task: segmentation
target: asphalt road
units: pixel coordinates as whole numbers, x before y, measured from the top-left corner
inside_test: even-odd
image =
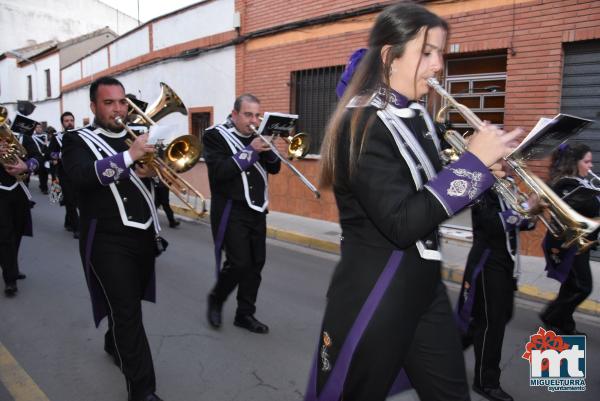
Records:
[[[184,222],[176,229],[169,229],[165,220],[163,235],[170,241],[170,247],[157,261],[158,304],[144,303],[144,319],[153,354],[159,395],[167,401],[268,401],[296,401],[302,399],[325,303],[324,296],[337,256],[269,240],[267,262],[259,295],[257,317],[269,325],[271,330],[268,335],[256,335],[232,325],[236,299],[230,299],[224,310],[224,325],[220,331],[211,330],[205,319],[206,296],[214,281],[214,261],[209,226]],[[89,299],[75,240],[62,227],[64,209],[50,204],[34,186],[32,190],[37,204],[33,211],[35,238],[24,238],[20,258],[21,269],[29,277],[19,283],[19,295],[11,300],[0,296],[0,346],[14,358],[20,370],[31,382],[16,384],[12,374],[0,374],[0,401],[15,399],[8,390],[38,391],[50,401],[125,401],[127,397],[123,377],[102,349],[105,323],[97,330],[93,324]],[[502,386],[518,400],[596,400],[600,395],[600,320],[578,315],[579,329],[587,333],[587,391],[579,393],[551,393],[543,388],[529,388],[529,364],[520,357],[527,341],[540,325],[537,316],[541,304],[518,301],[513,322],[508,326],[504,347]],[[465,353],[469,377],[472,377],[473,357],[471,349]],[[397,400],[418,400],[414,393],[409,392],[393,398]],[[456,298],[456,287],[449,285],[450,296]],[[473,400],[482,399],[473,393]]]

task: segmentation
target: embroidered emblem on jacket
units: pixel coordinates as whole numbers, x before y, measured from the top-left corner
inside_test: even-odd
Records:
[[[474,199],[478,196],[479,192],[480,181],[482,180],[482,173],[477,171],[473,172],[462,168],[452,168],[450,169],[457,177],[465,178],[469,180],[461,179],[454,180],[451,182],[447,192],[451,196],[463,196],[467,195],[470,200]]]
[[[252,154],[252,151],[248,150],[242,150],[239,156],[239,159],[243,160],[250,159]]]
[[[515,215],[510,215],[506,220],[507,223],[513,225],[517,224],[520,220],[520,218],[519,217]]]
[[[103,171],[102,175],[106,177],[111,178],[116,175],[116,178],[120,177],[120,176],[124,170],[121,168],[115,163],[111,161],[110,163],[110,167],[106,169]]]
[[[325,330],[323,333],[323,339],[320,353],[321,361],[321,370],[324,372],[331,370],[331,365],[329,359],[328,348],[332,346],[332,341],[328,333]]]

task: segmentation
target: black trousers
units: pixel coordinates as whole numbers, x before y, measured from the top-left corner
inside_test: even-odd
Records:
[[[240,202],[233,202],[224,240],[224,246],[226,259],[220,272],[215,286],[211,292],[217,302],[224,302],[233,290],[238,286],[237,297],[238,305],[236,315],[253,315],[256,310],[255,304],[261,280],[261,273],[266,257],[266,217],[265,213],[255,211]],[[214,232],[220,221],[219,213],[215,213],[216,217],[211,214],[211,222]]]
[[[141,300],[154,268],[155,258],[154,249],[154,232],[150,229],[144,231],[132,228],[115,229],[115,223],[105,228],[100,220],[94,235],[91,257],[92,271],[100,283],[108,305],[108,317],[109,329],[105,337],[105,349],[114,349],[121,369],[125,377],[130,400],[137,401],[154,392],[156,385],[152,357],[142,320]]]
[[[509,256],[496,258],[493,251],[488,261],[477,278],[475,283],[476,289],[475,302],[473,306],[472,317],[468,335],[472,338],[475,357],[474,384],[482,387],[499,388],[501,371],[500,365],[505,327],[511,319],[513,314],[515,283],[512,275],[514,263]]]
[[[566,332],[572,332],[576,327],[573,315],[576,309],[592,292],[593,283],[589,259],[591,257],[588,251],[575,256],[574,262],[565,282],[561,286],[556,299],[550,303],[542,313],[542,319],[546,322]]]
[[[65,228],[71,227],[75,231],[79,231],[79,216],[77,208],[77,193],[71,181],[61,168],[57,169],[63,196],[63,204],[65,207],[66,211],[64,223]]]
[[[30,209],[29,201],[21,188],[17,187],[11,191],[0,190],[0,265],[3,277],[5,283],[15,283],[19,274],[18,259],[18,253],[22,237],[25,232],[25,228],[28,223],[29,207]]]
[[[155,200],[154,198],[156,208],[162,206],[163,210],[164,210],[170,224],[173,225],[175,222],[174,213],[170,206],[169,201],[169,189],[164,185],[160,184],[155,186]]]
[[[377,311],[354,356],[344,386],[342,397],[343,401],[384,401],[401,369],[403,368],[420,399],[430,401],[469,400],[464,360],[457,328],[444,286],[440,282],[433,301],[419,319],[414,330],[407,329],[392,309],[388,309],[383,305],[379,305]],[[320,391],[324,381],[318,379]],[[319,376],[324,374],[320,371]]]
[[[39,180],[39,187],[41,191],[46,192],[48,191],[48,169],[44,166],[44,162],[42,162],[39,166],[37,172]]]

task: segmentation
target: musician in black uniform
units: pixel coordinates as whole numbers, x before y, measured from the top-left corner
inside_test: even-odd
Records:
[[[383,10],[372,28],[367,49],[329,124],[321,150],[321,185],[334,191],[339,211],[342,230],[341,255],[327,293],[327,305],[305,400],[381,401],[385,399],[403,370],[422,400],[469,400],[469,393],[459,335],[441,275],[441,255],[439,246],[438,225],[477,199],[494,181],[488,168],[512,150],[511,143],[521,131],[507,133],[486,123],[470,140],[469,149],[459,160],[442,169],[439,158],[440,144],[434,125],[425,108],[416,101],[428,92],[427,80],[442,69],[447,23],[423,7],[406,1]]]
[[[66,212],[64,222],[64,227],[69,231],[73,231],[73,238],[79,238],[79,216],[77,208],[77,202],[76,191],[71,180],[65,172],[62,162],[62,148],[65,135],[69,135],[69,131],[74,129],[74,115],[69,111],[65,111],[61,116],[61,123],[63,128],[63,132],[58,132],[52,139],[49,146],[49,150],[51,162],[55,167],[62,193],[63,199],[61,204],[65,206]]]
[[[577,330],[573,315],[577,307],[591,294],[593,282],[590,265],[590,249],[578,253],[578,249],[574,245],[567,249],[562,248],[562,242],[554,238],[551,234],[547,233],[543,243],[543,248],[547,263],[546,268],[548,276],[562,282],[557,296],[544,310],[540,316],[546,329],[553,330],[560,335],[582,334]],[[585,217],[594,218],[598,217],[600,213],[600,201],[598,197],[598,188],[591,185],[587,178],[592,168],[592,153],[590,147],[582,143],[572,145],[563,145],[553,153],[550,174],[550,184],[553,190],[568,204],[576,211]],[[588,236],[588,240],[596,240],[599,232],[594,232]]]
[[[259,127],[259,100],[251,94],[244,94],[236,99],[232,113],[225,123],[214,126],[206,130],[203,138],[205,159],[207,166],[212,197],[210,217],[215,247],[217,282],[208,297],[208,321],[215,328],[220,327],[222,320],[221,313],[223,304],[231,292],[238,286],[237,297],[238,304],[234,324],[256,333],[268,333],[268,326],[254,318],[256,310],[255,305],[266,255],[266,216],[268,204],[268,186],[267,175],[279,173],[280,161],[261,138],[253,136],[252,126]],[[226,259],[221,269],[221,251],[224,247]]]
[[[124,88],[121,83],[113,77],[102,77],[92,83],[90,90],[91,109],[95,116],[93,124],[69,133],[63,137],[62,160],[64,169],[78,194],[81,219],[80,253],[91,297],[96,327],[106,315],[108,319],[108,330],[105,336],[104,350],[109,353],[125,375],[130,401],[155,401],[160,399],[155,393],[155,377],[151,353],[142,320],[141,299],[155,301],[155,260],[157,253],[157,235],[160,229],[153,201],[151,180],[152,170],[148,167],[135,162],[155,149],[147,143],[148,135],[140,135],[129,148],[126,143],[127,133],[115,120],[116,116],[126,121],[127,107]]]
[[[32,236],[32,227],[31,208],[33,204],[29,190],[23,182],[16,178],[22,174],[34,172],[43,161],[42,155],[38,153],[30,137],[20,134],[18,139],[28,153],[25,160],[18,159],[16,164],[0,164],[0,264],[5,285],[5,295],[14,296],[18,290],[16,280],[27,277],[19,271],[18,254],[22,236]],[[6,150],[6,144],[0,140],[0,155],[5,154]]]
[[[474,344],[475,366],[473,389],[488,399],[500,401],[509,401],[514,399],[500,387],[500,361],[505,327],[513,316],[514,293],[517,289],[517,281],[520,273],[519,260],[519,232],[535,228],[535,220],[524,218],[494,192],[488,191],[472,208],[473,244],[468,257],[458,303],[457,314],[460,329],[463,335],[463,347]],[[532,196],[525,207],[534,213],[537,207],[537,198]],[[507,183],[512,183],[512,179],[507,179]],[[515,188],[513,183],[509,191]]]
[[[40,164],[37,170],[39,181],[39,185],[40,191],[44,194],[48,194],[48,170],[45,164],[47,160],[48,150],[48,143],[47,134],[43,132],[43,127],[39,122],[35,127],[32,136],[35,145],[38,151],[44,158],[44,162]]]

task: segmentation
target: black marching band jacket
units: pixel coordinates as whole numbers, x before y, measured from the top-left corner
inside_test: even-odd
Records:
[[[249,145],[255,136],[244,136],[239,133],[230,119],[224,123],[212,126],[205,131],[203,141],[205,146],[204,155],[208,168],[211,193],[211,210],[215,201],[231,200],[246,203],[250,209],[260,212],[266,212],[268,205],[268,174],[277,174],[280,169],[280,161],[272,151],[258,153]]]
[[[566,176],[559,179],[552,185],[552,189],[558,195],[570,206],[577,212],[582,215],[589,218],[594,218],[600,215],[600,189],[592,185],[590,181],[586,178],[571,176]],[[545,237],[542,245],[546,261],[546,268],[548,277],[556,279],[562,283],[566,280],[575,258],[577,251],[576,244],[567,249],[562,247],[562,240],[555,238],[548,232]],[[598,230],[586,236],[590,240],[596,240],[598,236]]]
[[[8,174],[2,165],[0,165],[0,196],[8,196],[8,191],[16,191],[24,194],[24,199],[26,199],[33,203],[31,195],[26,185],[15,177]],[[29,173],[35,172],[44,159],[42,154],[39,153],[31,137],[27,135],[14,133],[18,140],[26,150],[27,154],[25,161],[28,167]],[[28,219],[29,223],[25,229],[25,235],[32,235],[31,215],[29,214]]]
[[[97,126],[91,125],[72,131],[63,137],[62,160],[65,171],[77,191],[81,216],[81,232],[80,247],[82,251],[82,258],[87,249],[92,247],[86,242],[93,241],[93,230],[102,228],[114,232],[116,236],[131,229],[152,230],[157,234],[160,230],[154,201],[152,180],[148,178],[139,178],[134,171],[134,165],[126,167],[125,152],[129,148],[125,141],[127,137],[127,132],[114,133]],[[94,311],[94,318],[97,326],[106,313],[104,297],[85,260],[83,260],[84,268],[91,295]],[[153,291],[146,292],[145,300],[154,301],[154,279],[148,285]]]

